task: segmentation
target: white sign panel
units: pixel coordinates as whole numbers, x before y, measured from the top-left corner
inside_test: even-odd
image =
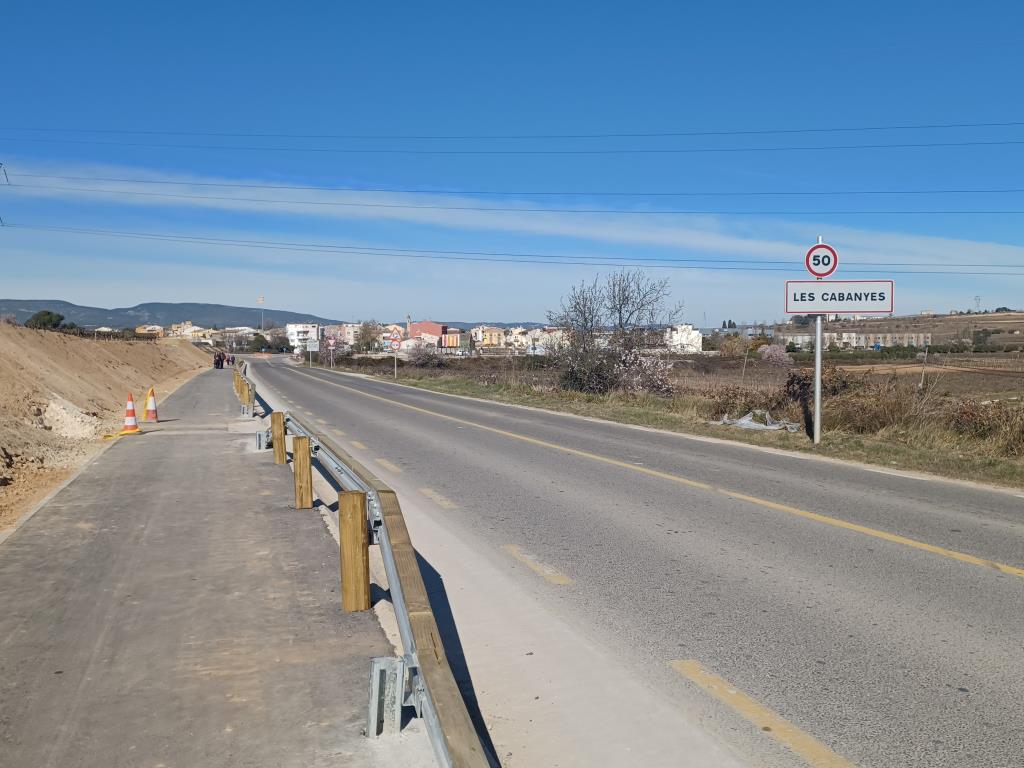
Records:
[[[306,341],[306,352],[319,352],[319,340],[313,340],[311,339]]]
[[[852,281],[796,280],[786,282],[786,314],[888,314],[893,312],[893,290],[894,284],[892,280],[874,280]]]

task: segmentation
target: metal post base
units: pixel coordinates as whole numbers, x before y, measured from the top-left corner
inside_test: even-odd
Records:
[[[401,731],[403,703],[405,698],[405,676],[406,668],[404,659],[393,657],[375,657],[371,661],[369,709],[366,734],[370,737],[377,737],[385,733],[397,734]]]
[[[257,451],[260,451],[271,448],[273,443],[271,430],[259,430],[256,434]]]

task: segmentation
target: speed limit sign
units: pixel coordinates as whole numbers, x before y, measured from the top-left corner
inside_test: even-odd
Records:
[[[805,259],[805,266],[809,273],[819,279],[827,277],[835,271],[838,265],[838,255],[835,249],[827,244],[819,243],[808,250]]]

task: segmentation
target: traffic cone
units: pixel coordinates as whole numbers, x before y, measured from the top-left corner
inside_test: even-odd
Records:
[[[141,433],[136,416],[133,395],[129,392],[127,402],[123,429],[117,435],[125,435]]]
[[[158,422],[157,405],[155,395],[155,388],[151,387],[147,394],[144,413],[141,421],[152,422]]]

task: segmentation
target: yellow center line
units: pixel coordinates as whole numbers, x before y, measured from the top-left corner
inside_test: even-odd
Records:
[[[554,450],[697,489],[717,493],[744,502],[829,525],[974,565],[988,568],[1010,575],[1024,577],[1024,569],[938,546],[881,530],[853,523],[837,518],[760,498],[666,472],[640,466],[612,458],[565,446],[438,412],[371,393],[295,370],[294,372],[314,379],[322,383],[341,388],[359,395],[452,422],[475,428],[522,442]]]
[[[388,470],[394,473],[401,473],[402,469],[393,463],[386,459],[380,458],[376,458],[375,461],[383,467]]]
[[[435,490],[430,488],[419,488],[421,493],[431,500],[436,504],[443,509],[453,509],[456,507],[455,503]]]
[[[363,450],[367,449],[367,446],[359,441],[353,440],[349,442],[352,446],[358,449]]]
[[[345,437],[346,435],[347,434],[343,431],[338,429],[334,429],[333,431],[336,436],[341,437]]]
[[[544,563],[525,553],[517,545],[509,544],[503,547],[512,557],[549,582],[556,585],[565,586],[574,584],[574,580],[570,577],[553,567]]]
[[[669,663],[672,668],[742,716],[768,736],[783,744],[814,768],[855,768],[854,764],[836,753],[824,744],[792,724],[773,711],[741,691],[727,681],[707,670],[697,660],[674,660]]]

